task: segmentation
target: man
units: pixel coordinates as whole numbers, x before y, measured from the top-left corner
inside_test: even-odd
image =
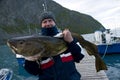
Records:
[[[38,56],[34,56],[33,60],[32,58],[30,59],[26,58],[25,62],[25,66],[24,66],[27,72],[28,71],[30,74],[37,75],[39,76],[39,80],[80,80],[81,75],[78,72],[75,66],[75,63],[73,62],[80,62],[84,56],[85,55],[81,54],[81,49],[79,45],[79,44],[76,39],[75,39],[71,36],[71,32],[67,29],[66,29],[62,32],[63,36],[64,41],[65,40],[68,47],[68,49],[64,52],[56,56],[52,57],[45,57],[41,59],[43,60],[39,61],[38,58]],[[56,21],[54,15],[50,12],[43,12],[41,15],[40,19],[41,33],[42,35],[46,36],[50,36],[54,37],[55,35],[59,33],[59,31],[56,26]]]

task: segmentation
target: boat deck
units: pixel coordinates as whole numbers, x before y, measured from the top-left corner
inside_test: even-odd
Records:
[[[77,68],[80,73],[82,77],[81,76],[81,80],[109,80],[104,70],[99,71],[101,72],[96,72],[95,64],[95,60],[94,56],[89,56],[85,50],[83,48],[85,56],[83,59],[83,61],[82,59],[80,63],[76,63]]]

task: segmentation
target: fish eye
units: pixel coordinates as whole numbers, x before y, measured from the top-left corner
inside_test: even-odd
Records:
[[[25,40],[21,40],[23,41],[19,41],[19,44],[24,44]]]

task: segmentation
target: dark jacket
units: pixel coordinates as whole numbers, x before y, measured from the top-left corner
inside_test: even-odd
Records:
[[[43,60],[39,61],[31,61],[25,60],[25,66],[24,66],[27,72],[28,71],[30,74],[37,75],[39,76],[39,80],[80,80],[81,75],[78,73],[76,69],[74,61],[75,62],[80,62],[80,61],[84,56],[85,55],[81,54],[81,49],[76,39],[74,39],[71,43],[67,43],[68,47],[68,49],[62,53],[56,56],[52,57],[45,57],[41,59]],[[59,33],[57,28],[56,27],[52,27],[50,28],[42,28],[41,30],[41,34],[47,36],[53,36],[57,34],[58,33]]]
[[[85,55],[81,54],[81,49],[79,45],[76,43],[78,43],[77,40],[74,39],[71,43],[68,44],[68,49],[64,52],[59,55],[53,57],[47,58],[42,58],[42,60],[38,62],[39,61],[31,61],[25,60],[25,66],[24,66],[27,71],[31,74],[35,75],[39,75],[39,80],[80,80],[81,75],[77,72],[75,65],[74,61],[75,62],[80,62],[80,61],[84,56]]]

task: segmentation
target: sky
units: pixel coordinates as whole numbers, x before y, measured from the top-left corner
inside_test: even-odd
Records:
[[[113,29],[120,28],[120,0],[52,0],[58,3],[64,7],[69,9],[72,10],[77,11],[81,13],[87,14],[91,16],[98,21],[107,29]]]

